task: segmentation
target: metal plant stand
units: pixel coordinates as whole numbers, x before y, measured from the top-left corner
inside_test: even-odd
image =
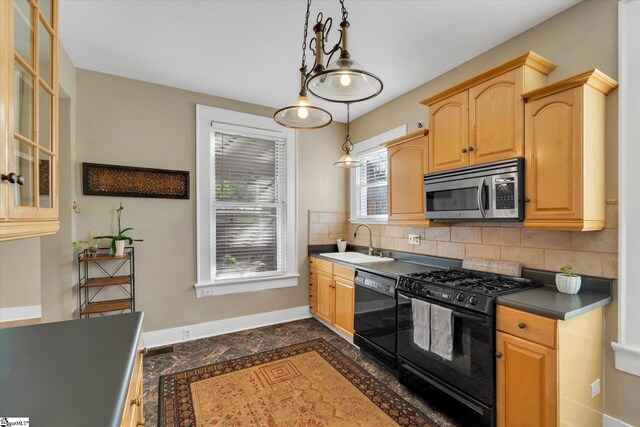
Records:
[[[126,247],[123,256],[115,256],[109,255],[109,249],[100,249],[94,257],[85,250],[78,254],[78,276],[79,290],[78,294],[79,304],[79,318],[95,315],[105,316],[105,313],[135,311],[135,290],[134,247]],[[113,298],[118,296],[124,296],[124,298]]]

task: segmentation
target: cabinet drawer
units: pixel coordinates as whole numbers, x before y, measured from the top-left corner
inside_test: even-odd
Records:
[[[122,427],[136,426],[141,419],[140,418],[143,395],[142,391],[143,377],[143,372],[142,359],[143,355],[142,351],[138,351],[135,360],[128,391],[124,404],[123,418],[121,424]]]
[[[333,264],[332,262],[317,258],[312,258],[313,262],[312,267],[317,271],[321,271],[332,274],[333,272]]]
[[[511,308],[497,305],[496,326],[497,330],[540,344],[550,348],[557,349],[556,320],[518,310]]]
[[[333,265],[333,275],[351,281],[355,280],[354,279],[355,272],[354,268],[345,266],[337,263]]]

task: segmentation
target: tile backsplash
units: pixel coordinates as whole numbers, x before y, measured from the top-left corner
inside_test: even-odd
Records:
[[[460,259],[467,257],[474,257],[517,262],[529,268],[557,271],[565,264],[571,265],[576,273],[617,279],[617,201],[608,201],[606,205],[606,227],[603,231],[583,232],[535,230],[525,229],[522,223],[464,223],[448,226],[428,228],[370,224],[373,234],[373,246],[377,249],[389,249],[406,252]],[[353,233],[357,225],[348,223],[348,213],[309,211],[309,244],[335,244],[338,238],[346,239],[350,244],[368,246],[368,232],[362,229],[354,239]],[[421,238],[420,245],[409,245],[408,234],[419,234]]]

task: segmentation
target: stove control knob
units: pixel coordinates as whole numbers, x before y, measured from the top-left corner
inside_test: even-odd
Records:
[[[456,300],[459,302],[464,302],[465,300],[465,295],[461,292],[456,295]]]
[[[473,296],[469,297],[468,301],[470,305],[476,305],[478,302],[478,298],[476,296]]]

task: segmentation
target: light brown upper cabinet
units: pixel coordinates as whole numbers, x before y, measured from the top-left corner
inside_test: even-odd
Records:
[[[525,112],[525,228],[590,231],[603,229],[605,225],[605,126],[605,96],[617,86],[617,82],[598,70],[592,70],[525,94],[527,102]]]
[[[453,95],[431,105],[429,118],[431,137],[431,143],[429,147],[428,172],[434,172],[458,168],[468,165],[468,127],[469,123],[468,116],[468,90]]]
[[[429,131],[430,131],[428,172],[431,173],[524,156],[524,104],[522,94],[545,84],[547,75],[555,68],[554,64],[534,52],[529,52],[521,56],[420,102],[429,107]]]
[[[427,170],[429,130],[421,130],[387,142],[381,145],[387,148],[388,192],[388,222],[398,225],[408,225],[431,226],[435,224],[425,219],[424,212],[424,195],[423,178]]]
[[[2,179],[0,183],[0,241],[51,234],[59,230],[57,181],[58,173],[58,73],[57,0],[11,0],[0,2],[0,139],[0,172]]]

